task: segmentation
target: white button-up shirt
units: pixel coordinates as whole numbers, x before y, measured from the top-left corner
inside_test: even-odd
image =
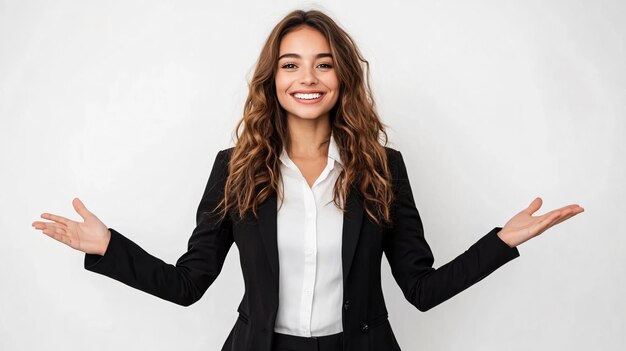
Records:
[[[282,181],[284,185],[284,201],[281,206],[280,196],[277,202],[277,239],[279,259],[279,304],[274,332],[307,337],[335,334],[343,331],[341,313],[343,294],[342,259],[341,253],[342,239],[343,213],[333,203],[333,187],[342,169],[339,151],[336,143],[331,133],[329,145],[327,165],[311,188],[295,163],[289,157],[284,147],[280,156]]]

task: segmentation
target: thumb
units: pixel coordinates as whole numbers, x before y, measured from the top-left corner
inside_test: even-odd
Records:
[[[76,198],[73,199],[72,204],[77,213],[84,219],[88,219],[86,218],[93,215],[90,211],[89,212],[83,203],[80,199],[76,197]]]
[[[528,215],[530,216],[531,215],[539,209],[542,205],[542,200],[540,197],[536,197],[531,203],[528,208],[526,208],[523,212]]]

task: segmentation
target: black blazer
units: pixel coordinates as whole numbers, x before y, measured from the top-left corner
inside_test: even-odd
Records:
[[[377,225],[364,212],[362,196],[353,190],[346,200],[347,211],[344,215],[342,237],[342,252],[344,301],[342,315],[345,351],[363,351],[400,350],[389,322],[381,285],[381,258],[384,251],[392,270],[392,274],[407,300],[420,311],[426,311],[457,294],[485,277],[507,262],[519,256],[518,248],[511,248],[496,235],[501,228],[496,227],[453,260],[437,269],[433,268],[434,257],[425,239],[421,220],[416,208],[405,165],[400,151],[386,147],[396,198],[392,211],[395,225],[387,227]],[[219,222],[216,216],[203,213],[215,207],[223,194],[232,147],[218,152],[197,212],[197,224],[188,242],[188,250],[177,260],[176,265],[168,264],[146,252],[136,244],[112,228],[110,243],[104,255],[85,254],[84,263],[85,269],[105,275],[148,293],[180,305],[188,306],[199,300],[221,271],[226,256],[234,241],[238,247],[245,288],[245,293],[237,309],[239,315],[222,348],[229,351],[270,351],[272,347],[272,336],[279,300],[279,271],[277,243],[277,200],[275,194],[259,205],[259,217],[256,221],[251,214],[235,224],[230,216]]]

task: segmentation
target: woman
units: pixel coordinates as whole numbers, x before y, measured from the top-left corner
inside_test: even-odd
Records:
[[[226,256],[234,241],[239,250],[246,291],[238,308],[239,316],[221,350],[400,350],[389,323],[380,280],[380,264],[383,251],[388,259],[394,277],[408,301],[422,311],[428,310],[477,282],[507,262],[519,256],[517,246],[551,227],[583,211],[578,205],[569,205],[536,217],[531,216],[542,205],[539,197],[502,227],[496,227],[456,258],[438,269],[432,267],[434,258],[425,238],[401,153],[386,146],[387,136],[375,108],[368,82],[367,63],[348,34],[324,13],[314,10],[290,12],[273,30],[263,48],[252,79],[242,118],[236,128],[236,147],[219,151],[197,212],[197,225],[189,239],[188,250],[172,266],[149,254],[113,228],[108,228],[76,198],[72,205],[85,222],[79,223],[57,215],[43,213],[42,217],[53,222],[34,222],[33,226],[49,236],[85,253],[85,268],[172,302],[186,306],[198,301],[220,272]],[[384,135],[384,146],[378,139]]]

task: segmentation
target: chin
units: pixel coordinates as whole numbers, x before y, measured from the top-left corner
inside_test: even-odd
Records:
[[[297,111],[288,111],[290,114],[297,118],[309,120],[314,120],[319,118],[324,115],[328,113],[329,112],[315,113],[297,113]]]

